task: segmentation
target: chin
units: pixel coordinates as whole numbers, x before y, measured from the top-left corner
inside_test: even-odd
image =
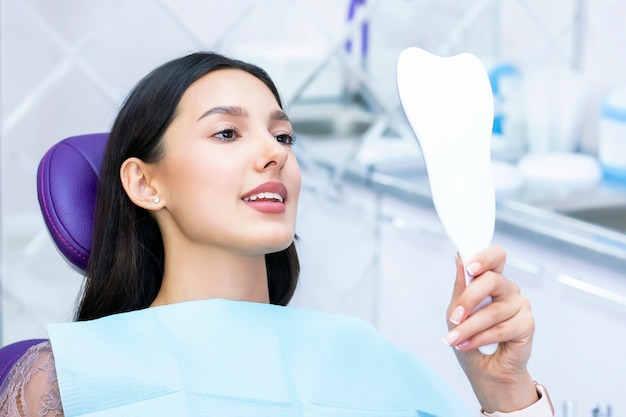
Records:
[[[274,247],[268,248],[268,251],[267,249],[266,254],[279,252],[284,250],[288,248],[294,240],[293,239],[290,241],[282,245],[278,245]]]
[[[290,235],[288,238],[282,239],[277,239],[273,242],[265,242],[266,246],[265,253],[267,254],[272,253],[279,252],[288,248],[295,240],[294,235]]]

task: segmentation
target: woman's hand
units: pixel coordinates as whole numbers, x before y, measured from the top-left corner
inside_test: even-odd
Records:
[[[534,320],[528,300],[522,297],[518,286],[504,277],[502,273],[507,255],[501,247],[492,246],[470,260],[466,270],[476,278],[466,287],[464,269],[462,261],[457,255],[457,273],[452,299],[447,311],[447,322],[450,331],[443,340],[455,348],[455,354],[471,383],[475,393],[484,411],[491,412],[495,411],[509,412],[525,408],[537,401],[538,397],[533,380],[527,371],[527,363],[530,357],[534,327]],[[484,355],[476,348],[498,342],[498,350],[492,355]],[[471,312],[488,296],[492,297],[492,303],[473,313]]]

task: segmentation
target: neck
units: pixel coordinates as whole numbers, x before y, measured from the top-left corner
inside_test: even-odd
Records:
[[[218,298],[265,303],[269,303],[269,294],[265,259],[264,255],[257,255],[253,256],[236,254],[231,251],[212,248],[208,250],[198,250],[170,251],[166,249],[166,258],[164,275],[162,285],[156,298],[151,306],[171,304],[179,302]]]

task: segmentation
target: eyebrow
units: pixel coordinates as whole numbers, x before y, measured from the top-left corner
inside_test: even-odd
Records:
[[[271,113],[270,118],[272,120],[281,120],[290,121],[289,117],[287,115],[284,111],[280,110],[276,110]]]
[[[238,106],[219,106],[210,109],[201,115],[198,119],[199,120],[210,115],[217,114],[221,114],[237,116],[246,117],[248,116],[247,112],[242,108]]]
[[[199,120],[210,115],[216,114],[220,114],[236,116],[243,117],[248,117],[248,112],[241,107],[237,106],[218,106],[210,109],[201,115],[198,119]],[[290,121],[290,120],[285,112],[281,110],[274,110],[270,115],[270,120],[281,120]]]

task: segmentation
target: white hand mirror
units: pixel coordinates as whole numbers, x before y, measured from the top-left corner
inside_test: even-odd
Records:
[[[491,167],[490,146],[493,121],[493,96],[487,73],[481,62],[473,55],[466,53],[450,57],[439,57],[418,48],[407,48],[400,54],[397,66],[397,81],[399,97],[405,114],[420,144],[428,175],[434,205],[445,232],[459,252],[464,262],[488,247],[492,240],[495,222],[495,196]],[[495,352],[497,345],[481,347],[481,352],[488,354]],[[473,278],[465,272],[467,284]],[[490,301],[486,299],[479,308]]]

